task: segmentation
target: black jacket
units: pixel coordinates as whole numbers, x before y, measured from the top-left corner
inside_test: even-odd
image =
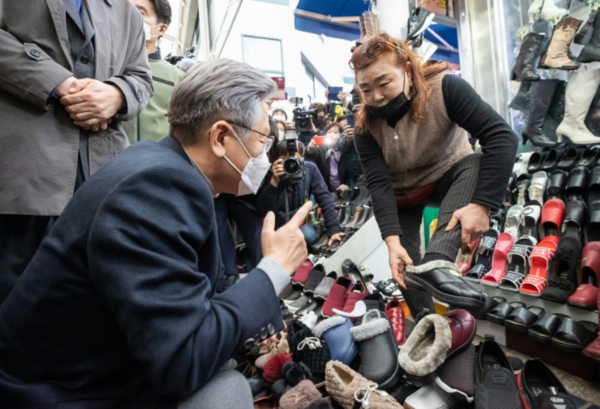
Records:
[[[213,203],[213,195],[207,182],[192,164],[181,147],[174,139],[167,137],[162,142],[140,142],[105,165],[79,189],[58,220],[0,310],[0,407],[14,409],[54,409],[69,401],[68,408],[176,408],[178,401],[200,388],[235,354],[243,351],[245,342],[268,328],[273,332],[281,330],[283,325],[277,296],[266,272],[256,269],[239,283],[219,294],[215,288],[223,278]]]
[[[303,179],[292,188],[288,188],[288,197],[289,217],[292,217],[296,212],[312,195],[321,209],[329,237],[341,231],[334,204],[333,197],[328,191],[322,176],[314,163],[308,162],[304,162],[304,166],[305,170]],[[285,194],[286,196],[285,183],[281,182],[277,188],[270,183],[272,176],[271,169],[267,174],[262,185],[257,193],[257,205],[259,212],[264,217],[270,211],[275,212],[276,218],[276,224],[279,228],[286,223]]]

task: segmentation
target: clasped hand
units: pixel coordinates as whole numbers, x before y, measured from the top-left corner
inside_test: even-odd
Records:
[[[56,92],[66,110],[69,114],[75,125],[92,132],[96,132],[100,130],[105,130],[112,121],[112,117],[124,106],[124,96],[117,86],[89,78],[81,79],[70,77],[58,86]]]

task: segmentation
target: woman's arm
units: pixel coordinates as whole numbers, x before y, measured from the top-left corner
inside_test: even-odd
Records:
[[[390,236],[401,236],[401,230],[397,212],[398,212],[391,178],[381,150],[374,138],[368,134],[357,134],[355,137],[355,145],[361,161],[367,181],[369,190],[373,203],[374,213],[382,235],[383,239]]]
[[[443,80],[442,87],[444,100],[449,117],[461,127],[470,133],[472,137],[478,139],[482,147],[483,156],[481,161],[479,178],[476,189],[471,202],[494,209],[501,208],[505,191],[513,168],[518,142],[518,138],[503,118],[489,105],[476,92],[466,81],[455,75],[446,75]]]
[[[277,212],[276,206],[278,198],[282,191],[281,184],[277,187],[273,186],[271,183],[271,179],[273,175],[272,170],[269,170],[263,182],[256,195],[256,205],[260,215],[264,218],[269,211]]]

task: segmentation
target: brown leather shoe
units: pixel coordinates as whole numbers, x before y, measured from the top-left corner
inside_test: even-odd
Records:
[[[595,340],[585,348],[582,351],[584,355],[595,360],[600,361],[600,331],[599,331]],[[597,305],[600,306],[600,291],[597,298]],[[599,317],[599,324],[600,322],[600,315]]]

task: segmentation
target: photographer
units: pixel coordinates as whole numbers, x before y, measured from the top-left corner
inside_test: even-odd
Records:
[[[284,140],[277,145],[277,160],[273,162],[271,170],[267,174],[257,194],[257,206],[260,213],[265,216],[270,210],[276,213],[276,227],[285,225],[287,219],[293,216],[303,204],[307,202],[312,195],[319,206],[324,217],[330,246],[337,241],[341,240],[344,235],[341,231],[335,210],[333,199],[329,192],[321,174],[314,163],[304,161],[300,152],[296,149],[291,160],[297,164],[289,167],[297,171],[291,176],[286,170],[285,162],[290,159],[289,140]],[[304,235],[307,245],[315,244],[318,240],[317,232],[312,226],[304,225],[300,228]],[[303,145],[298,142],[291,142],[298,145],[301,151],[305,150]]]
[[[321,104],[312,103],[307,110],[297,107],[294,110],[294,127],[298,134],[298,141],[305,146],[308,145],[314,136],[324,135],[325,121],[325,106]],[[321,130],[314,124],[322,125]],[[303,102],[297,102],[301,104]]]
[[[306,159],[316,164],[325,181],[330,192],[347,190],[355,185],[358,178],[362,173],[362,169],[354,145],[354,130],[349,126],[343,127],[340,123],[335,122],[328,125],[325,130],[328,143],[318,147],[313,137],[307,148]]]
[[[309,105],[309,110],[315,109],[316,113],[312,119],[312,122],[314,126],[312,130],[316,133],[319,131],[324,131],[329,121],[327,115],[328,110],[325,104],[319,103],[313,103]]]

